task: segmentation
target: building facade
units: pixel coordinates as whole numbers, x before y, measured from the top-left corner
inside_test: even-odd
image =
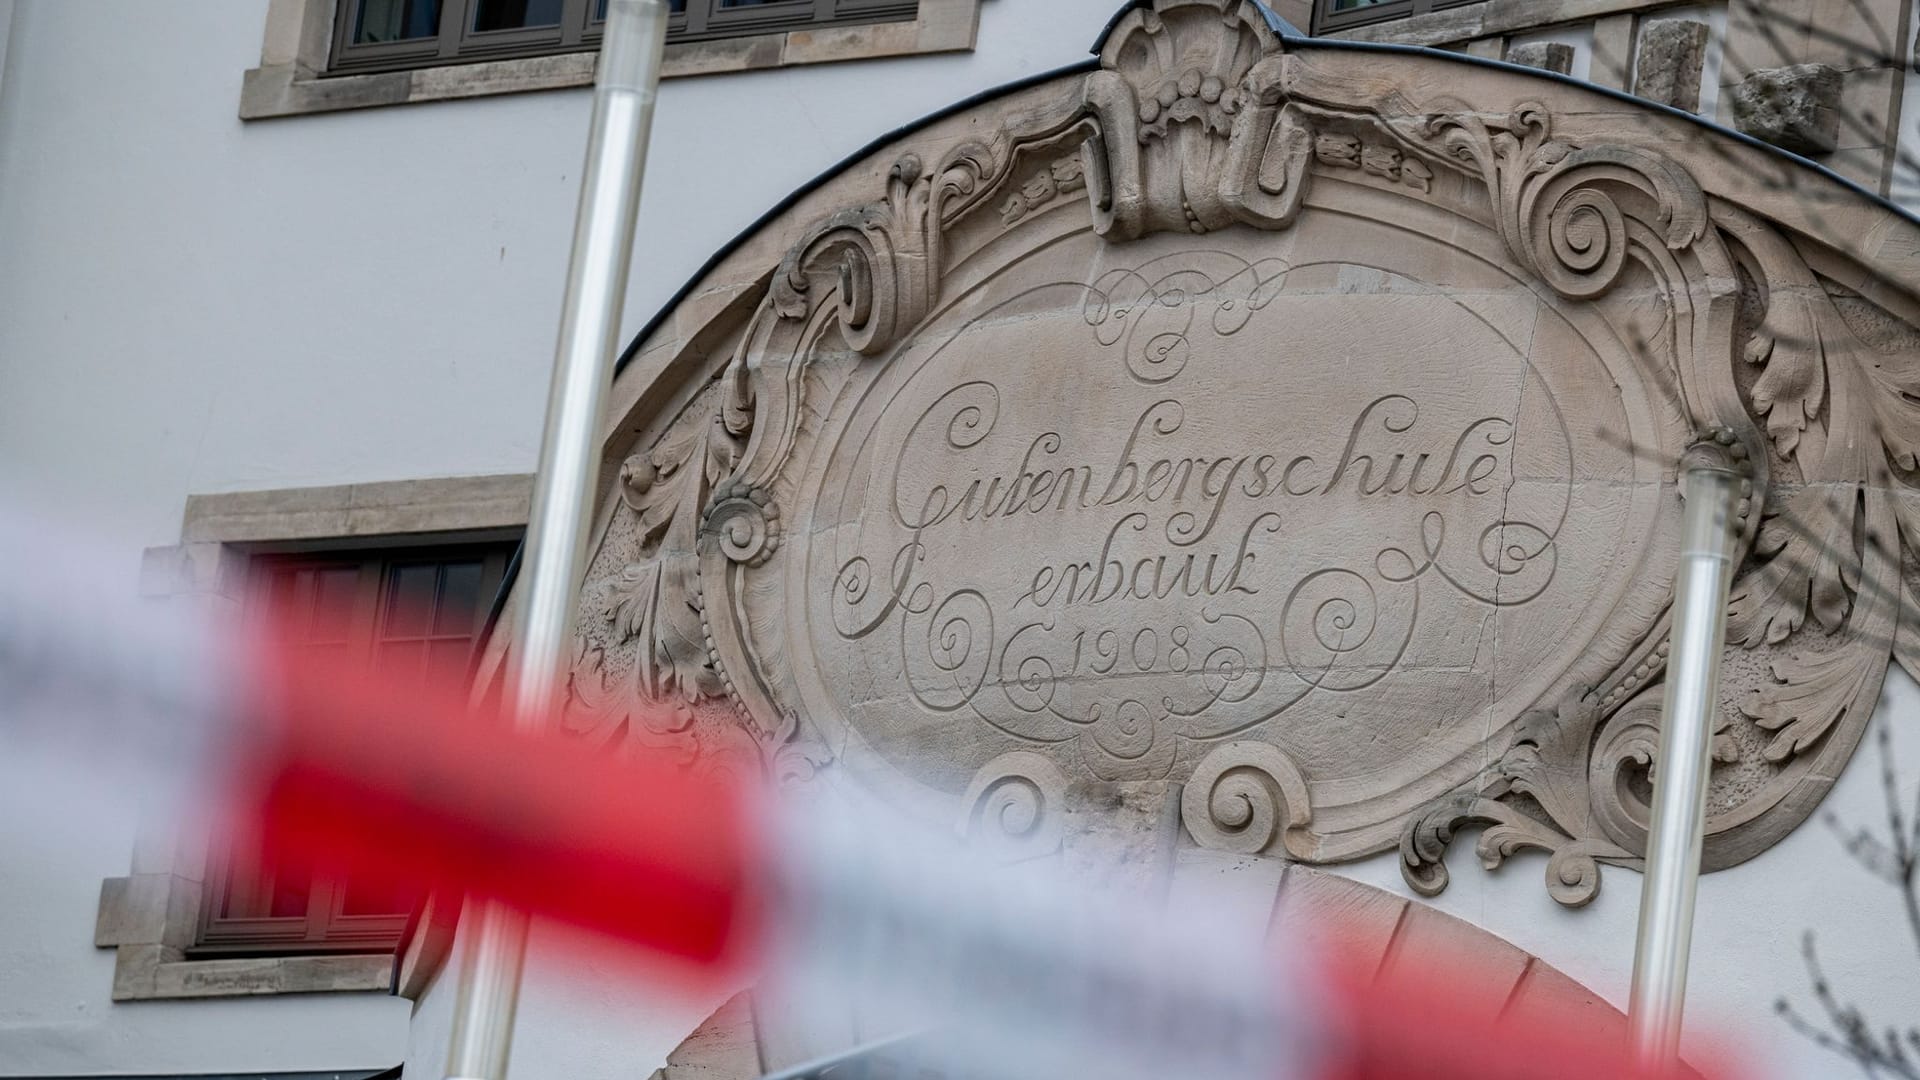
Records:
[[[1892,4],[1298,3],[943,0],[735,5],[677,4],[627,308],[631,342],[615,384],[569,717],[582,734],[682,755],[690,768],[745,761],[799,787],[850,785],[1021,858],[1118,863],[1169,903],[1208,882],[1243,898],[1251,941],[1305,909],[1349,912],[1383,965],[1452,948],[1521,1007],[1543,985],[1574,987],[1608,1024],[1625,998],[1678,513],[1675,464],[1704,439],[1748,471],[1690,1016],[1744,1041],[1783,1075],[1842,1074],[1816,981],[1884,1026],[1916,1015],[1904,840],[1879,839],[1890,785],[1905,807],[1920,779],[1907,625],[1920,227],[1909,216],[1911,12]],[[10,496],[121,538],[128,591],[241,615],[250,583],[361,613],[353,647],[421,666],[477,661],[489,679],[507,642],[485,630],[524,511],[578,172],[599,8],[586,2],[276,0],[176,10],[18,0],[0,4],[0,446]],[[82,795],[13,805],[0,891],[0,1076],[438,1075],[450,1018],[457,900],[364,896],[165,823],[91,822]],[[696,1029],[667,1074],[748,1076],[847,1045],[860,1028],[797,1030],[725,991],[701,1002],[651,997],[626,968],[537,933],[514,1076],[645,1075]],[[389,619],[397,597],[432,605],[430,626]]]

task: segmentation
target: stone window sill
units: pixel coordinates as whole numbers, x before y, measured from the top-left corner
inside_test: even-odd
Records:
[[[198,960],[169,958],[158,954],[161,950],[153,946],[126,946],[121,951],[140,955],[118,957],[112,999],[116,1001],[170,1000],[330,992],[392,992],[395,964],[392,954],[262,957]]]
[[[267,63],[245,72],[239,114],[245,121],[382,106],[451,100],[529,91],[587,87],[593,82],[598,53],[586,52],[422,68],[401,72],[323,77],[296,61]],[[668,44],[662,75],[669,78],[761,70],[809,64],[971,50],[976,40],[979,0],[935,0],[923,3],[921,15],[915,20],[791,31],[738,38]]]

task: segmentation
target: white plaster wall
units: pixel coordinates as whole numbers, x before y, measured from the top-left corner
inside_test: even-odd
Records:
[[[96,0],[0,0],[13,8],[0,80],[0,492],[91,523],[113,537],[125,557],[103,571],[133,583],[141,547],[175,542],[187,494],[532,469],[590,101],[586,91],[564,91],[246,123],[236,119],[241,73],[258,62],[265,0],[201,0],[189,5]],[[130,827],[77,830],[59,804],[6,808],[0,838],[0,1076],[340,1068],[394,1064],[408,1051],[408,1002],[368,995],[111,1005],[111,953],[90,946],[100,880],[128,872]],[[662,88],[626,319],[634,330],[716,249],[783,196],[878,135],[975,92],[1083,58],[1114,0],[986,0],[977,52],[671,81]],[[605,974],[561,991],[536,953],[524,1061],[555,1054],[551,1077],[643,1076],[691,1025],[684,1011],[620,997]]]

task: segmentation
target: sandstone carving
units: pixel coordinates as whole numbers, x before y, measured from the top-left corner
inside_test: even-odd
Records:
[[[1046,856],[1059,850],[1063,835],[1068,779],[1052,761],[1043,755],[1017,749],[988,762],[975,776],[961,799],[960,835],[974,844],[1009,860]]]
[[[1327,863],[1399,847],[1414,888],[1444,888],[1447,843],[1469,825],[1489,866],[1522,849],[1546,853],[1548,891],[1563,904],[1591,901],[1605,864],[1637,865],[1644,843],[1680,502],[1674,469],[1700,433],[1749,467],[1725,684],[1739,705],[1722,716],[1706,859],[1720,868],[1763,851],[1809,814],[1857,743],[1891,656],[1920,669],[1902,611],[1920,508],[1905,486],[1920,453],[1915,309],[1830,248],[1703,188],[1666,140],[1553,104],[1581,90],[1514,72],[1449,73],[1439,58],[1395,77],[1351,53],[1280,44],[1254,6],[1233,0],[1153,0],[1116,20],[1092,73],[1062,77],[958,136],[908,147],[884,179],[804,231],[752,287],[685,338],[683,367],[650,400],[608,501],[586,592],[571,714],[582,733],[680,754],[690,767],[742,768],[801,782],[823,767],[1018,859],[1058,850],[1061,800],[1071,784],[1180,786],[1180,819],[1195,844]]]

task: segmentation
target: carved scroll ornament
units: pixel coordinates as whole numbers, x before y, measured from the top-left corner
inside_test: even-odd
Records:
[[[943,784],[965,830],[1020,856],[1057,848],[1059,795],[1069,774],[1183,780],[1182,818],[1200,845],[1331,862],[1399,845],[1408,882],[1429,894],[1445,887],[1448,842],[1471,825],[1489,867],[1521,849],[1546,852],[1549,893],[1570,906],[1593,899],[1603,863],[1636,866],[1643,844],[1667,628],[1654,525],[1641,568],[1592,588],[1613,609],[1574,658],[1542,671],[1474,768],[1452,759],[1406,765],[1402,793],[1449,785],[1413,808],[1326,771],[1338,748],[1296,732],[1308,754],[1279,745],[1307,718],[1359,734],[1367,725],[1337,706],[1412,663],[1406,644],[1352,676],[1324,674],[1389,640],[1422,641],[1409,604],[1450,602],[1506,612],[1552,584],[1559,534],[1513,516],[1487,518],[1471,547],[1459,509],[1410,516],[1410,540],[1378,544],[1360,571],[1296,573],[1269,627],[1231,592],[1251,548],[1222,547],[1210,579],[1201,560],[1176,579],[1204,532],[1197,510],[1161,522],[1175,559],[1145,566],[1162,581],[1200,582],[1188,616],[1114,636],[1066,621],[1066,608],[1015,620],[1005,602],[938,580],[943,557],[925,517],[884,550],[833,561],[824,580],[808,577],[823,548],[867,529],[821,510],[823,495],[854,499],[850,428],[901,439],[881,405],[881,384],[897,395],[941,362],[934,328],[1026,319],[1019,297],[1072,295],[1092,348],[1121,358],[1102,378],[1144,394],[1134,427],[1153,438],[1200,430],[1199,410],[1181,389],[1204,377],[1204,354],[1291,331],[1273,320],[1315,281],[1365,282],[1385,296],[1420,292],[1416,270],[1338,262],[1315,215],[1403,214],[1439,234],[1487,237],[1472,258],[1504,261],[1521,294],[1624,365],[1605,379],[1642,381],[1638,443],[1618,457],[1649,491],[1633,514],[1678,517],[1670,470],[1693,432],[1710,429],[1752,464],[1726,682],[1740,691],[1720,730],[1707,863],[1725,867],[1763,850],[1808,815],[1859,739],[1891,654],[1920,672],[1920,652],[1900,623],[1920,515],[1905,483],[1920,465],[1920,376],[1910,318],[1836,286],[1807,240],[1709,193],[1654,140],[1566,138],[1524,77],[1476,72],[1477,99],[1397,100],[1361,65],[1283,47],[1254,7],[1234,0],[1157,0],[1118,19],[1094,70],[983,139],[899,157],[877,201],[825,217],[794,243],[751,301],[718,317],[699,340],[728,358],[621,472],[588,587],[572,706],[581,731],[677,753],[694,766],[749,768],[797,781],[849,751],[889,775],[935,753],[869,739],[867,712],[969,722],[983,754]],[[955,378],[937,429],[954,454],[985,446],[1016,412],[989,380]],[[862,664],[822,675],[791,612],[810,591],[830,592],[838,642],[906,667],[898,688]],[[1073,281],[1029,273],[1025,292],[994,297],[993,277],[1090,232],[1110,273]],[[1458,502],[1483,489],[1438,446],[1404,492]],[[1412,439],[1426,422],[1414,396],[1382,394],[1351,427]],[[1279,455],[1238,472],[1240,492],[1293,492]],[[1455,434],[1517,477],[1524,466],[1490,425]],[[1569,428],[1564,468],[1600,454],[1589,434]],[[1460,550],[1495,591],[1445,578]],[[1069,438],[1033,438],[1028,457],[1071,454]],[[958,483],[925,486],[925,508],[959,500]],[[1021,583],[1028,606],[1059,594],[1037,578]],[[1536,361],[1519,348],[1514,378],[1533,380]],[[1244,537],[1265,535],[1252,507]]]

